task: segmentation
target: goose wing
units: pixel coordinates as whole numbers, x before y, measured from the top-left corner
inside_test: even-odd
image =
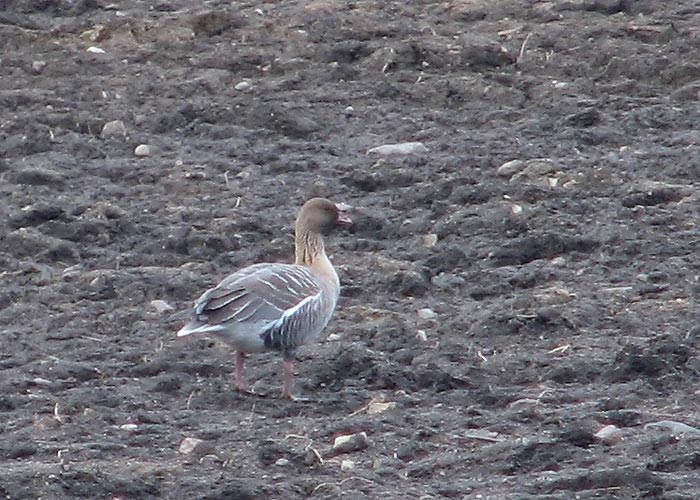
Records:
[[[250,266],[227,277],[218,286],[205,292],[195,303],[194,314],[195,318],[178,332],[178,337],[196,333],[211,333],[231,330],[237,327],[253,328],[262,333],[269,329],[286,322],[303,312],[315,302],[320,299],[322,288],[318,278],[308,269],[301,266],[285,264],[260,264]]]

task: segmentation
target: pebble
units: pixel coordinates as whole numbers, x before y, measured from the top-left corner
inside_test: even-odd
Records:
[[[151,149],[149,145],[145,144],[141,144],[137,146],[136,147],[134,151],[134,155],[138,157],[147,157],[151,155]]]
[[[87,48],[86,51],[90,53],[101,54],[105,54],[106,52],[105,50],[95,46],[91,46]]]
[[[125,124],[120,120],[108,121],[103,127],[100,136],[103,139],[115,137],[123,137],[127,135],[127,130]]]
[[[354,461],[350,460],[342,460],[340,466],[341,470],[343,471],[347,471],[355,469],[356,465]]]
[[[47,65],[46,61],[38,60],[32,62],[32,69],[36,74],[41,73],[46,66]]]
[[[384,402],[374,401],[369,404],[367,408],[367,413],[371,415],[375,415],[383,413],[387,411],[396,407],[397,406],[396,402]]]
[[[423,242],[424,246],[429,248],[433,247],[437,244],[438,238],[437,234],[431,233],[432,234],[427,234],[423,236]]]
[[[129,424],[124,424],[120,426],[120,429],[126,431],[135,431],[138,429],[138,425],[136,424],[131,423]]]
[[[360,432],[354,434],[342,435],[335,438],[332,448],[332,451],[336,453],[348,453],[362,450],[368,447],[369,441],[366,432]]]
[[[429,308],[418,309],[418,315],[420,319],[429,320],[435,319],[439,316],[438,315],[435,311]]]
[[[190,454],[195,451],[197,447],[203,443],[203,440],[196,438],[187,437],[182,440],[179,447],[179,452],[183,454]]]
[[[497,175],[504,177],[510,177],[524,168],[524,161],[515,159],[504,163],[497,169]]]
[[[576,295],[565,288],[555,285],[533,294],[533,296],[541,305],[557,305],[569,303],[576,298]]]
[[[418,341],[423,342],[427,342],[427,335],[425,331],[423,330],[418,330],[415,336]]]
[[[511,176],[510,181],[534,180],[538,179],[547,178],[548,174],[556,173],[557,165],[549,158],[534,158],[526,161],[522,168]],[[546,184],[550,187],[554,187],[548,180]]]
[[[287,458],[279,458],[275,463],[275,465],[282,467],[287,466],[291,463],[290,462]]]
[[[249,90],[252,86],[250,82],[245,81],[241,81],[234,86],[234,89],[238,91],[245,91]]]
[[[175,309],[169,304],[165,300],[155,299],[150,302],[150,306],[158,313],[161,314],[165,312],[173,311]]]
[[[611,424],[604,426],[594,434],[595,438],[604,444],[608,445],[612,445],[618,443],[622,438],[622,431],[616,426]]]
[[[387,144],[368,149],[367,154],[374,154],[382,156],[400,156],[426,153],[428,150],[426,146],[421,142],[405,142],[407,143]]]

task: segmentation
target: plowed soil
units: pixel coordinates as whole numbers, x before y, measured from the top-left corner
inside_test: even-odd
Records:
[[[696,1],[631,0],[267,1],[3,0],[0,14],[0,497],[8,499],[366,499],[699,499],[700,495],[700,328],[697,324],[700,154],[700,8]],[[193,299],[235,269],[258,261],[291,261],[295,212],[304,200],[317,194],[354,205],[355,226],[328,239],[327,246],[345,287],[327,340],[299,351],[297,388],[310,402],[280,400],[281,358],[275,352],[250,357],[248,376],[259,397],[232,390],[233,352],[209,339],[180,343],[174,333],[186,321]],[[367,153],[376,146],[419,141],[428,149],[401,156]],[[331,448],[337,436],[361,433],[368,438],[343,454]]]

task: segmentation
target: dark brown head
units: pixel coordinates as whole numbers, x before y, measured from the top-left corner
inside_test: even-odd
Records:
[[[347,214],[348,206],[341,204],[336,204],[324,198],[312,198],[303,205],[299,213],[297,220],[297,228],[303,227],[309,231],[325,234],[329,232],[336,227],[351,225],[352,221]]]

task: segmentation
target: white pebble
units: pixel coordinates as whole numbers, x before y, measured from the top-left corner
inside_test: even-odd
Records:
[[[238,83],[237,83],[234,88],[238,91],[245,91],[251,88],[252,87],[251,83],[250,83],[246,81],[242,81]]]
[[[437,234],[431,233],[432,234],[427,234],[423,236],[423,242],[424,246],[429,247],[433,247],[437,244],[438,238]]]
[[[524,161],[515,159],[504,163],[497,170],[497,175],[504,177],[510,177],[524,168]]]
[[[91,46],[86,49],[86,51],[90,53],[100,54],[104,54],[106,53],[105,50],[95,46]]]
[[[419,318],[426,320],[430,320],[434,319],[438,317],[438,314],[433,310],[429,308],[418,309],[418,314]]]
[[[150,146],[146,144],[141,144],[137,146],[136,147],[134,151],[134,155],[138,157],[146,157],[150,156],[151,152]]]
[[[155,299],[150,302],[150,306],[158,313],[161,314],[165,312],[173,311],[175,309],[170,304],[163,300]]]
[[[418,341],[423,342],[427,342],[427,335],[425,331],[423,330],[418,330],[415,336]]]
[[[371,415],[375,415],[383,413],[388,410],[395,408],[398,405],[394,402],[386,402],[374,401],[368,404],[367,413]]]
[[[189,454],[195,451],[195,450],[203,441],[202,439],[188,437],[183,439],[179,447],[179,452],[183,454]]]
[[[367,151],[367,154],[374,154],[382,156],[391,156],[395,155],[399,156],[403,155],[418,154],[426,153],[428,150],[426,146],[421,142],[405,142],[407,143],[392,144],[388,144],[372,148]]]
[[[122,137],[126,136],[127,130],[125,124],[120,120],[114,120],[107,122],[103,127],[100,136],[101,138]]]
[[[368,447],[369,441],[366,432],[361,432],[355,434],[343,435],[336,437],[332,446],[332,450],[337,453],[347,453],[364,449]]]
[[[611,424],[603,426],[599,431],[595,433],[594,437],[600,441],[604,444],[608,445],[612,445],[618,443],[622,438],[622,431],[616,426]]]
[[[342,460],[340,466],[340,467],[342,471],[346,471],[353,470],[354,469],[356,465],[354,461],[350,460]]]
[[[275,463],[275,465],[282,467],[286,466],[290,464],[290,462],[288,459],[284,458],[279,458]]]
[[[46,66],[47,64],[46,62],[41,60],[37,60],[32,62],[32,70],[36,73],[41,73]]]
[[[120,429],[126,431],[134,431],[138,429],[138,425],[136,424],[130,423],[132,424],[124,424],[120,426]]]

